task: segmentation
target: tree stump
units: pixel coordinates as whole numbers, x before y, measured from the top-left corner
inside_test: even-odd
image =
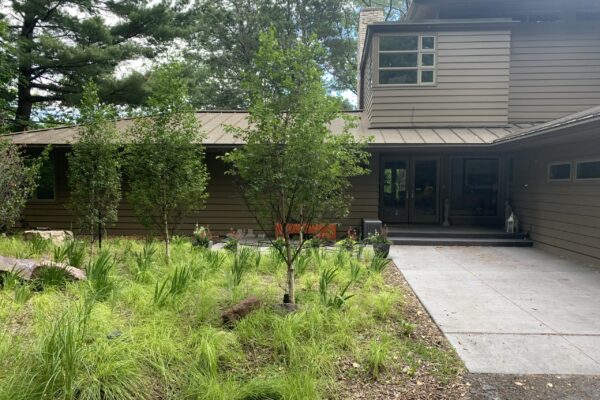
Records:
[[[223,325],[230,327],[234,327],[235,323],[242,319],[248,315],[252,312],[260,308],[261,304],[260,300],[254,296],[248,298],[226,310],[222,313],[222,317]]]

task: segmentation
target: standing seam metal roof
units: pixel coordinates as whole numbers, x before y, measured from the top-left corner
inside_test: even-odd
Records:
[[[349,130],[358,139],[373,137],[372,145],[481,145],[490,144],[497,140],[513,136],[523,129],[532,125],[511,125],[500,128],[437,127],[429,128],[367,128],[367,120],[363,117],[357,121],[356,127]],[[243,143],[227,131],[226,127],[244,128],[248,126],[247,118],[248,114],[244,112],[235,112],[223,111],[221,112],[197,112],[197,117],[206,136],[203,143],[208,146],[233,146]],[[7,135],[15,144],[30,145],[68,145],[75,142],[78,126],[66,126],[57,128],[26,131]],[[344,120],[340,118],[331,122],[331,130],[335,133],[342,133],[344,125]],[[124,119],[117,121],[117,129],[124,132],[133,124],[133,119]],[[349,112],[350,115],[362,115],[358,112]]]

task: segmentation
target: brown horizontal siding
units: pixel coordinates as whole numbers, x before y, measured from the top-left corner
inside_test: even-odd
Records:
[[[519,152],[515,154],[515,176],[512,203],[523,229],[528,232],[537,245],[571,256],[575,255],[596,262],[600,262],[600,189],[600,181],[583,181],[549,182],[547,178],[548,164],[553,162],[576,161],[600,156],[600,139],[590,139],[569,144]]]
[[[218,160],[213,156],[207,156],[208,169],[211,177],[207,189],[209,196],[204,209],[192,211],[176,226],[176,234],[191,235],[196,223],[209,226],[215,234],[223,235],[231,229],[250,229],[260,230],[254,218],[247,208],[239,191],[230,177],[225,175],[225,167],[222,161]],[[24,228],[47,227],[53,229],[65,229],[77,231],[75,219],[68,208],[67,165],[64,151],[59,151],[56,157],[57,161],[56,176],[57,200],[49,202],[30,201],[23,212]],[[378,169],[372,168],[371,174],[353,179],[352,193],[354,200],[351,206],[351,214],[341,221],[340,232],[344,232],[348,226],[359,227],[361,218],[376,218],[378,213]],[[119,206],[117,223],[108,229],[110,235],[154,235],[156,230],[146,228],[140,224],[132,207],[125,197]],[[373,155],[373,166],[377,165],[377,155]]]
[[[437,47],[436,84],[432,86],[395,86],[377,85],[377,72],[375,71],[372,105],[369,114],[371,128],[407,126],[438,126],[443,125],[466,126],[503,125],[508,121],[508,98],[510,59],[510,31],[489,31],[487,32],[438,32],[437,37]],[[378,53],[376,48],[373,54],[376,59]]]
[[[514,27],[512,35],[509,106],[509,121],[514,122],[537,122],[555,119],[600,104],[600,29],[597,24],[583,23],[573,24],[563,23],[551,24],[520,24]]]

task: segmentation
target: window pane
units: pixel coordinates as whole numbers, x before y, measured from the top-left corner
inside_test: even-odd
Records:
[[[423,37],[422,40],[422,49],[434,49],[435,47],[435,38],[433,37]]]
[[[567,163],[563,164],[554,164],[549,167],[549,180],[569,180],[571,177],[571,164]]]
[[[418,36],[381,36],[380,39],[380,43],[379,48],[383,51],[406,50],[418,50]]]
[[[583,162],[577,164],[577,179],[600,179],[600,159],[599,161]]]
[[[417,67],[418,53],[380,53],[380,67]]]
[[[450,202],[452,215],[477,216],[496,216],[498,209],[499,164],[497,159],[467,159],[460,158],[452,160],[451,195]]]
[[[421,65],[424,66],[434,66],[435,62],[435,55],[433,54],[422,54],[422,60]]]
[[[50,157],[43,163],[40,169],[40,177],[39,184],[36,191],[36,198],[44,200],[50,200],[54,199],[54,165],[52,157]]]
[[[383,70],[379,72],[379,84],[417,84],[417,70]]]
[[[434,81],[434,72],[432,71],[422,71],[421,74],[421,82],[426,83],[433,83]]]

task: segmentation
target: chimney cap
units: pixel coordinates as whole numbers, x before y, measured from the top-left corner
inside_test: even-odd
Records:
[[[367,11],[383,11],[386,9],[383,7],[364,7],[360,9],[360,12]]]

